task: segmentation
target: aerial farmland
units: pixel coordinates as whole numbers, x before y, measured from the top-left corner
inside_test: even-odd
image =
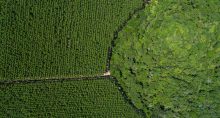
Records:
[[[0,117],[5,118],[55,117],[88,118],[216,118],[220,117],[220,0],[0,0]]]

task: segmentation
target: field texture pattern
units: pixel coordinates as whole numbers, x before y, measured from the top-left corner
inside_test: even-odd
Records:
[[[134,9],[140,7],[142,4],[142,0],[90,0],[92,1],[84,0],[43,0],[39,1],[35,0],[1,0],[0,3],[0,80],[2,79],[13,80],[11,79],[36,78],[68,77],[93,76],[103,74],[106,68],[107,53],[110,43],[113,38],[114,33],[120,25]]]
[[[98,80],[66,81],[60,82],[56,82],[48,83],[50,82],[41,83],[37,83],[21,84],[0,86],[0,111],[1,117],[63,117],[76,117],[74,118],[83,117],[87,117],[102,118],[106,117],[131,118],[138,118],[140,117],[135,111],[124,99],[121,94],[118,90],[117,86],[110,80],[104,79],[100,79]]]

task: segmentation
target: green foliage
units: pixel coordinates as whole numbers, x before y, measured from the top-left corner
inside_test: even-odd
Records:
[[[130,12],[142,5],[142,0],[89,0],[0,0],[0,79],[12,79],[62,77],[87,76],[103,74],[106,68],[107,52],[114,33],[122,22],[126,20]]]
[[[116,45],[113,50],[112,65],[111,69],[113,75],[117,78],[128,95],[133,102],[139,109],[143,109],[149,117],[215,117],[220,116],[220,74],[220,8],[219,10],[220,0],[166,0],[152,0],[150,4],[146,6],[145,10],[136,15],[120,33],[118,38],[115,43]]]
[[[81,117],[100,118],[108,117],[117,118],[137,118],[141,117],[124,99],[121,94],[118,90],[117,86],[110,80],[104,79],[98,80],[82,80],[58,82],[31,83],[27,84],[3,85],[0,86],[0,111],[1,117],[20,117],[24,118],[37,117],[66,117],[77,118]]]

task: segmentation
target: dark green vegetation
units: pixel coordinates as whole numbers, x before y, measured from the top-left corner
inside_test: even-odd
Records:
[[[118,38],[115,42],[115,47],[113,51],[111,70],[113,75],[117,78],[127,94],[130,98],[136,107],[145,111],[146,115],[149,117],[204,117],[220,117],[220,34],[220,0],[152,0],[150,5],[146,6],[145,10],[134,16],[132,20],[129,21],[127,25],[119,34]]]
[[[56,82],[34,83],[24,84],[6,85],[0,86],[0,117],[36,117],[72,117],[76,118],[83,117],[87,117],[102,118],[106,117],[119,118],[136,118],[141,117],[123,98],[117,87],[112,80],[101,79],[99,80],[83,80]]]
[[[0,3],[0,79],[14,79],[56,77],[68,77],[91,76],[103,74],[106,68],[107,52],[111,41],[115,32],[122,22],[127,19],[128,15],[135,9],[142,5],[142,0],[63,0],[1,0]]]

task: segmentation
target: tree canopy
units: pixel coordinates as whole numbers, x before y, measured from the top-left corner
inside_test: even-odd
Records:
[[[118,79],[128,96],[137,108],[144,110],[147,116],[152,117],[161,117],[200,116],[220,116],[220,62],[220,8],[219,10],[220,0],[188,0],[178,1],[170,0],[152,0],[148,6],[142,11],[134,16],[128,23],[126,27],[118,34],[118,38],[115,42],[115,46],[113,50],[111,65],[112,74]]]

